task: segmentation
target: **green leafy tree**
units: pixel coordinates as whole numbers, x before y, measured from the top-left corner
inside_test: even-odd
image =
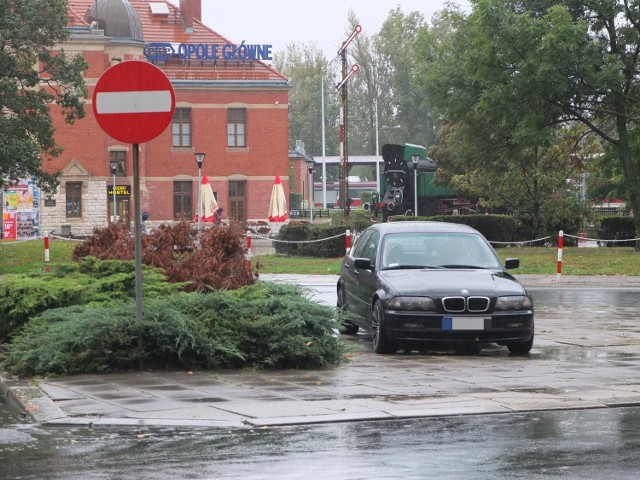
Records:
[[[610,201],[616,199],[627,200],[624,178],[620,164],[616,158],[616,151],[610,146],[604,150],[604,153],[593,158],[588,162],[587,166],[588,172],[586,180],[586,198],[592,203],[599,203],[606,199]]]
[[[399,7],[389,11],[387,18],[379,32],[370,33],[363,29],[348,49],[354,63],[358,63],[359,71],[349,81],[349,148],[351,154],[371,155],[376,153],[376,144],[395,143],[399,144],[408,143],[431,145],[435,139],[434,123],[416,74],[420,61],[416,51],[418,34],[426,25],[423,16],[417,12],[406,14]],[[349,35],[360,21],[351,10],[347,20],[348,26],[344,35]]]
[[[403,13],[399,7],[390,11],[379,33],[375,36],[374,43],[379,61],[379,75],[382,86],[379,98],[379,105],[381,124],[381,143],[411,143],[429,146],[435,142],[435,127],[432,114],[417,74],[422,60],[417,49],[419,36],[422,31],[429,28],[420,12]]]
[[[348,127],[347,131],[349,155],[369,155],[376,154],[376,126],[378,122],[376,108],[381,86],[378,66],[379,60],[372,42],[372,37],[364,28],[354,39],[347,49],[347,71],[353,64],[357,64],[359,68],[356,74],[349,79],[347,84],[348,100]],[[360,22],[353,10],[349,10],[344,38],[348,38]],[[343,79],[340,72],[339,80]]]
[[[544,0],[520,1],[476,0],[468,17],[451,11],[441,17],[452,33],[442,40],[426,41],[430,58],[424,72],[425,83],[440,111],[450,121],[477,125],[482,121],[489,123],[485,130],[489,140],[494,141],[506,134],[520,145],[550,147],[555,124],[581,124],[598,137],[612,154],[610,158],[617,163],[624,181],[624,189],[632,209],[637,212],[640,205],[640,153],[637,140],[640,131],[637,125],[640,100],[640,81],[636,73],[640,56],[640,4],[636,1],[593,0],[588,2]],[[640,232],[640,215],[635,215],[636,232]],[[496,155],[487,157],[487,162],[495,161]]]
[[[62,50],[56,50],[58,45],[68,39],[70,34],[66,28],[67,18],[67,0],[0,0],[0,188],[19,180],[35,176],[40,179],[41,186],[47,190],[55,189],[58,175],[42,171],[43,163],[48,158],[58,156],[62,151],[55,141],[50,106],[56,104],[68,123],[84,116],[83,98],[86,94],[83,78],[83,73],[87,65],[81,56],[70,57]]]
[[[297,140],[303,140],[306,152],[313,156],[323,156],[322,131],[322,93],[324,88],[324,95],[325,143],[326,155],[337,155],[338,149],[339,107],[337,93],[333,87],[334,83],[331,72],[335,65],[328,61],[321,50],[314,44],[309,45],[292,43],[283,51],[275,55],[274,68],[288,77],[292,86],[289,96],[290,109],[289,122],[289,140],[291,145],[295,145]]]

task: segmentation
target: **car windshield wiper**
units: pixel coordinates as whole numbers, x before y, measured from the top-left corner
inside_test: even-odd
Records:
[[[415,265],[407,265],[401,264],[403,265],[394,265],[383,268],[383,270],[405,269],[438,269],[445,268],[441,266],[437,266]]]
[[[447,265],[443,265],[439,266],[442,268],[457,269],[486,269],[487,267],[478,266],[474,265],[469,265],[453,264],[449,264]]]

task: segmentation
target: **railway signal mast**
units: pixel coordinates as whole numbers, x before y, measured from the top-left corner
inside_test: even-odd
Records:
[[[341,98],[342,100],[340,114],[340,158],[341,172],[340,201],[343,211],[343,224],[348,222],[350,208],[348,194],[348,177],[350,169],[348,159],[348,148],[347,125],[348,113],[347,104],[347,80],[360,69],[357,64],[353,65],[349,71],[347,67],[347,47],[362,30],[361,25],[356,25],[355,29],[339,49],[338,54],[341,58],[342,70],[342,80],[336,87],[337,90],[341,90]]]

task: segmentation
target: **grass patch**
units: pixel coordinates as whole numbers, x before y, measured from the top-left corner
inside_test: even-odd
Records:
[[[37,271],[45,272],[45,259],[44,240],[40,239],[39,240],[19,241],[0,241],[0,274],[19,273],[29,273]],[[64,263],[72,261],[72,254],[74,249],[78,242],[74,241],[49,238],[49,249],[51,262]]]
[[[635,251],[632,247],[600,248],[590,248],[564,247],[563,252],[562,274],[584,276],[590,275],[633,276],[640,276],[640,252]],[[305,257],[292,257],[281,255],[263,255],[253,257],[253,265],[261,273],[319,274],[339,275],[342,258],[328,259]],[[506,258],[520,258],[520,268],[511,271],[514,275],[531,274],[540,274],[551,275],[556,273],[557,267],[557,247],[512,247],[496,249],[503,263]]]
[[[563,275],[594,276],[602,275],[619,276],[640,276],[640,252],[636,251],[632,247],[596,248],[563,247],[562,271]],[[503,261],[507,258],[519,258],[521,267],[510,272],[516,274],[555,274],[557,269],[557,259],[558,249],[554,247],[516,247],[499,249],[496,251]]]
[[[269,255],[254,256],[252,260],[253,269],[261,273],[284,273],[307,274],[326,274],[330,275],[339,274],[342,258],[326,258],[304,257],[292,256],[276,254],[267,254]]]
[[[640,254],[631,247],[591,248],[565,247],[563,251],[563,264],[562,273],[566,275],[601,275],[640,276]],[[259,255],[252,258],[253,267],[260,273],[323,274],[338,275],[342,258],[292,257],[278,254]],[[44,271],[44,248],[42,239],[23,242],[0,241],[0,274]],[[521,267],[513,271],[514,274],[555,274],[557,265],[557,247],[509,247],[496,249],[503,262],[506,258],[515,257],[520,259]],[[71,261],[72,252],[76,242],[56,239],[50,239],[50,256],[52,265]]]

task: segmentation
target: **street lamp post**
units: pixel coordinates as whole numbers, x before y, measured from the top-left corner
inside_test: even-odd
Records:
[[[414,172],[414,215],[418,217],[418,199],[417,176],[417,170],[420,156],[415,154],[410,156],[413,164]]]
[[[206,153],[195,153],[195,157],[198,167],[198,195],[197,199],[198,203],[198,231],[200,234],[201,228],[202,205],[201,194],[201,190],[202,166]]]
[[[313,218],[314,196],[315,191],[314,193],[315,187],[314,189],[313,172],[313,165],[309,163],[308,169],[310,177],[309,185],[310,199],[310,223],[314,224],[313,223]]]
[[[113,218],[112,223],[116,223],[117,208],[116,207],[116,175],[118,163],[117,160],[110,160],[110,168],[113,179],[112,191],[113,199]]]

